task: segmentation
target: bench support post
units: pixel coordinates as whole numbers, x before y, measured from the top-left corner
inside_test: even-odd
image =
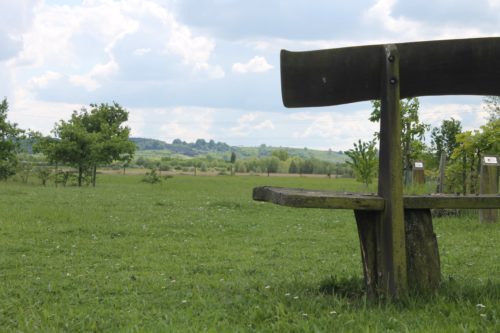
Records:
[[[406,269],[405,273],[408,277],[408,289],[426,293],[434,291],[438,288],[441,275],[439,254],[437,241],[433,228],[430,209],[405,209],[404,221],[406,264]],[[384,264],[379,255],[384,246],[380,242],[379,236],[383,213],[379,211],[355,210],[355,214],[359,238],[366,291],[369,298],[386,295],[385,277],[379,274]]]
[[[384,46],[383,69],[381,87],[380,147],[378,194],[385,200],[385,208],[377,222],[377,254],[378,258],[377,262],[378,286],[385,295],[395,297],[405,292],[408,286],[406,263],[405,232],[404,227],[403,192],[402,169],[401,134],[400,90],[399,73],[399,53],[395,44]]]

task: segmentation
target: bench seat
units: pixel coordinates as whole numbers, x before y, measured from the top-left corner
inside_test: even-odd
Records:
[[[374,194],[366,194],[328,191],[322,190],[309,190],[305,189],[262,186],[253,189],[253,199],[259,201],[264,201],[286,206],[301,208],[347,209],[359,210],[380,211],[384,209],[385,203],[383,198]],[[500,207],[500,195],[468,195],[464,196],[456,195],[446,195],[440,194],[436,195],[404,195],[404,209],[495,209]]]

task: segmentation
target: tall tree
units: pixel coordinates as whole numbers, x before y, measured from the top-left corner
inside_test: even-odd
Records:
[[[19,146],[19,139],[23,132],[15,123],[11,123],[7,120],[8,104],[6,97],[0,104],[0,179],[5,180],[9,177],[15,174],[17,162],[17,150]]]
[[[287,160],[289,156],[287,150],[283,149],[272,150],[272,156],[278,157],[277,158],[281,161],[285,161]]]
[[[344,153],[351,158],[351,161],[345,162],[352,167],[354,171],[357,180],[363,183],[368,187],[372,182],[373,178],[376,176],[378,163],[377,158],[377,152],[375,139],[369,142],[363,142],[358,139],[358,143],[354,143],[354,149],[349,150]]]
[[[493,121],[497,119],[500,119],[500,96],[487,96],[482,100],[485,104],[484,109],[488,112],[489,116],[489,121]]]
[[[401,123],[402,132],[401,139],[401,145],[403,162],[403,168],[405,184],[409,184],[411,180],[411,173],[413,166],[413,161],[421,158],[421,154],[424,152],[425,146],[423,142],[424,138],[425,132],[429,130],[430,125],[421,122],[418,113],[420,104],[418,98],[408,98],[400,101]],[[381,104],[379,100],[372,101],[373,110],[370,116],[370,121],[375,122],[380,121],[381,113]],[[380,133],[376,133],[377,138]]]
[[[431,139],[432,149],[434,150],[436,158],[439,159],[443,151],[447,157],[450,157],[453,151],[458,145],[456,138],[458,134],[462,133],[462,126],[460,121],[451,118],[450,120],[443,120],[440,127],[433,127],[431,134]]]
[[[231,152],[230,160],[231,166],[231,175],[234,175],[235,170],[234,169],[234,165],[236,161],[236,154],[233,150],[233,152]]]

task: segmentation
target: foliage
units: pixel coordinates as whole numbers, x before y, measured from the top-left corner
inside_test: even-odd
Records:
[[[483,101],[485,104],[484,109],[488,112],[489,116],[489,122],[491,122],[500,119],[500,96],[488,96],[483,99]]]
[[[16,155],[19,144],[19,140],[24,131],[18,128],[16,123],[10,123],[7,119],[8,108],[8,103],[5,97],[0,104],[0,180],[5,180],[15,174],[18,160]]]
[[[263,161],[262,162],[263,168],[268,175],[268,177],[270,173],[276,173],[278,172],[279,164],[280,160],[275,156],[272,156],[261,160]]]
[[[360,140],[358,140],[358,144],[354,143],[354,149],[349,150],[344,153],[351,158],[351,161],[347,161],[348,164],[352,166],[357,180],[363,183],[367,186],[372,183],[373,178],[376,176],[378,164],[376,144],[375,140],[368,142],[363,142]]]
[[[277,149],[272,152],[272,156],[278,157],[277,158],[281,161],[285,161],[287,160],[289,156],[287,150],[283,149]]]
[[[150,172],[147,172],[141,181],[147,183],[152,184],[161,183],[162,181],[162,179],[160,175],[158,174],[156,169],[151,169]]]
[[[465,131],[457,136],[457,146],[452,153],[450,165],[447,171],[447,182],[451,191],[465,194],[470,193],[474,194],[478,192],[478,188],[479,172],[481,164],[481,158],[486,154],[500,155],[500,118],[489,122],[485,125],[481,126],[480,130],[472,131]]]
[[[401,127],[402,133],[401,138],[402,160],[403,169],[405,177],[405,184],[408,184],[411,179],[411,171],[413,168],[413,161],[421,159],[421,156],[424,151],[425,147],[423,142],[425,133],[429,130],[430,125],[421,122],[418,113],[420,104],[418,98],[408,98],[400,101],[401,113]],[[373,122],[376,122],[380,121],[381,113],[381,103],[379,99],[372,102],[373,110],[369,119]],[[376,133],[377,137],[380,133]]]
[[[128,120],[128,112],[116,103],[112,105],[104,104],[91,104],[90,112],[83,107],[80,112],[74,111],[70,120],[57,123],[53,131],[55,138],[47,137],[40,137],[34,148],[35,152],[41,152],[46,155],[51,163],[66,163],[78,169],[78,186],[82,185],[85,173],[90,173],[93,184],[95,185],[97,165],[108,164],[116,160],[127,162],[131,160],[136,146],[128,139],[130,129],[121,125]]]
[[[451,156],[454,150],[458,145],[456,138],[458,134],[462,133],[462,126],[460,121],[453,118],[449,120],[443,120],[440,127],[433,127],[431,134],[432,141],[431,139],[432,148],[435,152],[436,159],[439,159],[443,151],[447,157]]]
[[[186,156],[192,157],[214,152],[221,153],[226,153],[233,148],[225,143],[219,142],[216,143],[214,140],[206,141],[203,139],[198,139],[193,143],[188,143],[179,139],[173,140],[171,144],[159,140],[143,138],[131,138],[130,140],[136,145],[138,150],[167,150],[173,154],[180,154]]]
[[[16,175],[20,177],[23,183],[27,183],[30,176],[34,168],[34,165],[33,160],[31,155],[24,154],[20,154],[19,156],[18,154],[18,162],[17,166]]]
[[[247,147],[231,146],[222,142],[206,141],[203,139],[198,139],[193,143],[188,143],[179,139],[175,139],[172,143],[167,143],[159,140],[140,138],[129,138],[137,147],[137,151],[135,155],[139,157],[168,157],[191,158],[195,157],[204,158],[211,156],[216,159],[228,159],[228,152],[235,152],[238,159],[258,158],[259,157],[263,158],[273,155],[284,161],[291,157],[298,157],[302,159],[308,159],[313,158],[334,163],[344,163],[347,158],[342,152],[333,152],[331,149],[327,151],[310,149],[288,148],[279,148],[263,145],[256,147]]]
[[[37,166],[35,170],[36,174],[41,181],[43,186],[46,186],[46,184],[52,174],[52,171],[50,167],[46,166]]]

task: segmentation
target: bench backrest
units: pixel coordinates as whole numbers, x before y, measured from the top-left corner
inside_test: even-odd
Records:
[[[394,44],[399,51],[400,93],[400,98],[437,95],[500,95],[500,37],[485,38],[430,41]],[[283,103],[288,107],[324,106],[378,99],[380,98],[383,69],[384,45],[371,45],[314,51],[294,52],[281,50],[281,79]]]

